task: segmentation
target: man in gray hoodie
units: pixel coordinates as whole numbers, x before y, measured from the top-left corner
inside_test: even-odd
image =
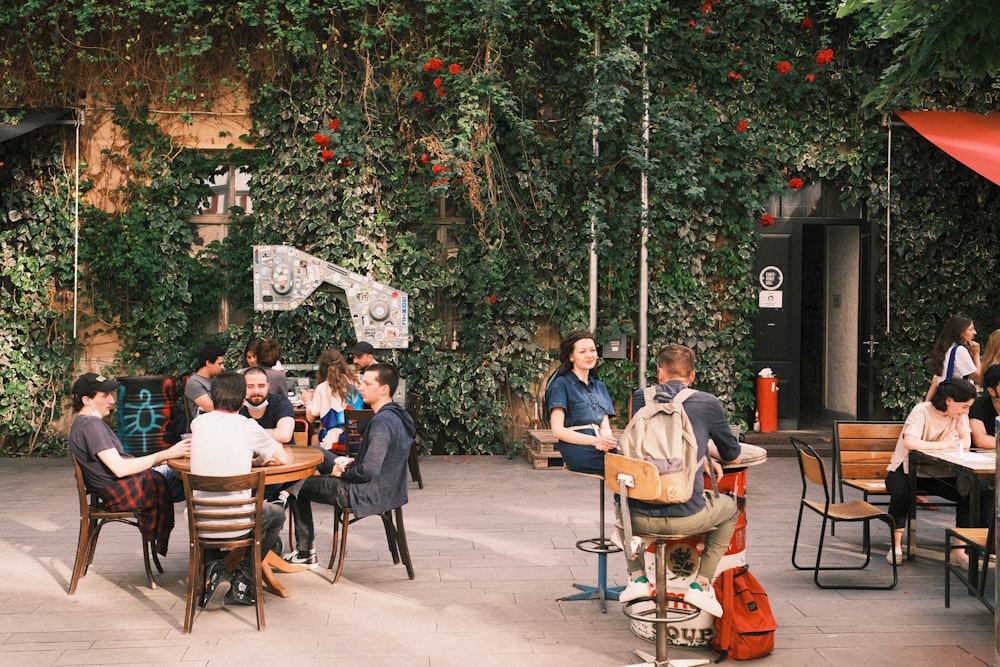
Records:
[[[336,459],[330,476],[318,475],[306,478],[297,490],[288,489],[295,499],[292,508],[295,529],[296,549],[285,557],[288,562],[314,568],[318,563],[314,542],[315,534],[311,503],[316,502],[350,508],[356,518],[379,514],[403,505],[408,501],[407,488],[408,454],[415,432],[414,421],[401,405],[391,401],[400,380],[394,366],[382,362],[366,367],[359,389],[363,400],[376,414],[363,428],[362,441],[356,458],[343,456]]]

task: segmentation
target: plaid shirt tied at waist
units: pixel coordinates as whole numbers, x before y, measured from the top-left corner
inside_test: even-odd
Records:
[[[119,479],[116,483],[102,489],[99,494],[110,511],[132,511],[137,514],[138,526],[145,540],[151,542],[154,549],[161,555],[166,556],[170,534],[174,526],[174,510],[171,493],[166,480],[161,474],[152,470],[145,471]]]

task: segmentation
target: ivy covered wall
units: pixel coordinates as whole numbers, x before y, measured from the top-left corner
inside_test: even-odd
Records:
[[[846,203],[867,202],[875,225],[884,206],[885,136],[879,113],[861,103],[883,69],[891,44],[874,44],[870,29],[854,20],[835,20],[831,3],[743,0],[739,2],[416,2],[245,2],[234,6],[173,0],[131,5],[116,14],[62,0],[57,11],[37,2],[0,12],[8,55],[29,44],[43,58],[31,73],[17,57],[0,61],[6,94],[21,104],[66,104],[80,87],[128,133],[129,151],[102,156],[128,173],[115,213],[84,209],[83,254],[93,326],[116,330],[124,345],[109,373],[189,373],[196,349],[208,338],[203,322],[223,294],[249,318],[214,338],[230,347],[232,365],[246,341],[262,332],[280,339],[290,360],[312,360],[321,349],[353,340],[347,307],[331,294],[318,294],[296,312],[250,313],[250,247],[255,243],[286,243],[409,292],[413,344],[396,358],[412,389],[425,396],[419,436],[424,452],[511,453],[529,419],[553,353],[536,336],[540,329],[564,332],[587,324],[590,241],[596,240],[599,263],[598,336],[637,335],[639,248],[644,224],[649,233],[649,346],[680,340],[699,352],[699,387],[718,393],[738,420],[752,411],[752,270],[756,240],[769,195],[824,179],[839,183]],[[910,402],[918,365],[962,281],[912,282],[926,308],[915,308],[904,278],[893,282],[895,320],[908,334],[885,349],[885,404],[894,411]],[[893,235],[893,248],[948,245],[947,225],[908,207],[921,206],[963,226],[995,213],[995,196],[980,185],[955,201],[956,181],[971,179],[952,164],[951,171],[912,179],[912,193],[893,191],[893,201],[914,231],[911,240]],[[247,94],[255,149],[207,157],[179,148],[158,128],[156,109],[211,109],[215,94]],[[201,179],[221,159],[250,167],[254,213],[240,214],[226,241],[191,257],[189,214],[208,193]],[[605,363],[600,371],[623,414],[638,364],[632,359]],[[44,424],[17,417],[0,423],[6,453],[26,453],[22,432],[57,440]],[[977,254],[958,253],[949,276],[967,272],[972,257],[992,262],[997,252],[976,239]],[[435,218],[442,198],[449,209],[451,252],[442,251]],[[49,288],[65,288],[65,255],[53,258]],[[49,42],[52,26],[77,37],[78,51]],[[5,199],[30,186],[0,173]],[[72,368],[79,352],[68,345],[49,351]],[[970,300],[970,310],[983,315],[994,307],[985,293]],[[40,327],[20,319],[11,325],[26,336]],[[641,174],[648,176],[648,209],[642,208]],[[54,251],[32,244],[32,252],[48,258]],[[934,152],[913,140],[913,154]],[[970,92],[949,94],[971,105]]]

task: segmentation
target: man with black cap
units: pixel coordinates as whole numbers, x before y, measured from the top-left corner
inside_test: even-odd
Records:
[[[363,341],[355,343],[355,345],[347,351],[352,357],[352,362],[360,379],[364,373],[366,368],[376,363],[374,355],[375,351],[373,347],[370,343]]]
[[[175,477],[164,463],[168,460],[188,455],[190,451],[190,440],[184,440],[167,449],[136,458],[125,452],[123,445],[115,433],[104,421],[116,403],[117,383],[95,373],[85,373],[74,382],[72,389],[73,409],[78,412],[69,433],[69,449],[80,465],[87,489],[97,493],[105,502],[108,509],[115,511],[135,511],[144,537],[159,554],[166,556],[169,536],[174,524],[174,500],[183,499],[183,491],[176,497],[164,473]]]

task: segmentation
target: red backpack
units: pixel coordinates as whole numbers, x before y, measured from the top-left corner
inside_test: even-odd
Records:
[[[772,612],[766,592],[760,583],[749,571],[748,566],[726,570],[716,580],[714,585],[717,598],[723,609],[723,616],[715,620],[715,636],[711,643],[712,648],[720,655],[718,662],[727,658],[742,660],[756,659],[770,654],[774,648],[774,638],[777,624]]]

